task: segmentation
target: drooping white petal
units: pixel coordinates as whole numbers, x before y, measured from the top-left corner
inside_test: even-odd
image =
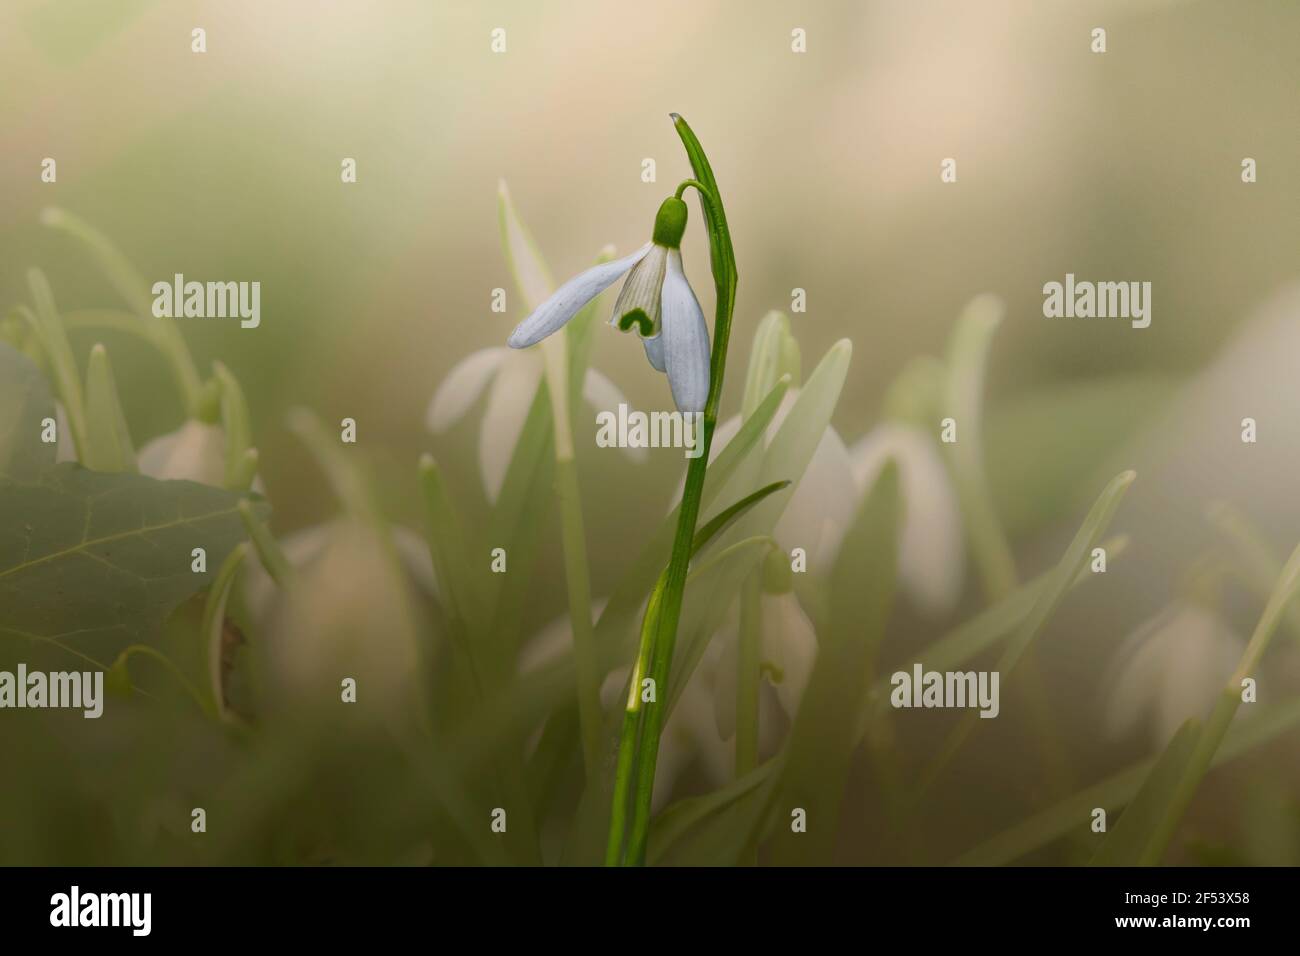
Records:
[[[675,403],[682,412],[702,412],[706,403],[710,384],[710,351],[709,334],[702,311],[682,269],[680,250],[669,250],[662,297],[662,316],[665,365]]]
[[[631,270],[616,301],[609,324],[618,327],[623,316],[638,310],[644,313],[654,334],[658,334],[661,317],[661,298],[669,251],[663,246],[655,244]]]
[[[1236,667],[1245,644],[1215,614],[1198,605],[1185,602],[1163,612],[1137,629],[1116,652],[1104,683],[1108,690],[1105,708],[1106,727],[1111,737],[1123,736],[1145,724],[1145,732],[1153,749],[1162,747],[1189,716],[1204,716]]]
[[[762,660],[780,671],[780,681],[774,681],[777,698],[789,717],[795,716],[811,675],[818,648],[816,633],[812,623],[793,592],[776,595],[764,594],[761,599],[762,617]]]
[[[845,531],[854,518],[858,496],[847,450],[842,439],[833,427],[827,427],[806,469],[775,526],[774,537],[787,552],[796,547],[804,548],[807,558],[809,571],[816,574],[828,574],[832,567]],[[784,420],[787,401],[792,408],[797,395],[787,394],[769,433],[774,435],[779,421]]]
[[[616,413],[620,405],[627,404],[626,396],[608,377],[593,368],[589,367],[585,373],[583,395],[586,402],[597,411],[610,411]],[[649,452],[647,448],[627,446],[622,449],[629,459],[638,462],[642,462],[648,459]]]
[[[531,314],[519,324],[509,338],[508,343],[512,348],[525,348],[537,343],[563,326],[584,306],[630,269],[649,252],[653,244],[647,242],[643,247],[625,257],[595,266],[572,278],[553,293]]]
[[[188,480],[212,486],[222,486],[225,476],[225,438],[223,429],[219,426],[189,420],[177,430],[151,440],[141,448],[137,457],[140,473],[161,480]]]
[[[476,351],[455,365],[435,392],[426,417],[427,428],[436,434],[445,431],[463,416],[479,397],[506,357],[510,354],[508,349],[501,347],[492,347]]]
[[[502,362],[489,390],[488,403],[480,426],[479,449],[480,469],[488,499],[495,502],[542,376],[543,364],[538,355],[531,353],[512,353]]]
[[[904,510],[900,544],[899,565],[900,584],[918,610],[937,615],[950,610],[961,595],[965,559],[960,510],[948,473],[930,437],[916,429],[898,424],[882,424],[853,446],[850,455],[855,478],[862,493],[868,490],[886,461],[893,459],[898,463]]]
[[[643,337],[642,342],[648,362],[657,371],[666,373],[663,338],[661,331],[660,334],[650,337]]]

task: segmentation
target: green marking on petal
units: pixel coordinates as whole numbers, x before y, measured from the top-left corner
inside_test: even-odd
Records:
[[[642,308],[636,308],[619,317],[617,322],[619,329],[627,333],[634,325],[638,326],[638,333],[643,337],[651,337],[654,333],[654,322]]]

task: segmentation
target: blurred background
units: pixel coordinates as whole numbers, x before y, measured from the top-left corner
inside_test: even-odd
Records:
[[[26,300],[25,269],[42,267],[63,310],[118,304],[80,247],[38,222],[43,206],[67,208],[110,236],[147,279],[260,280],[261,327],[192,319],[181,326],[201,368],[220,358],[246,390],[277,535],[316,523],[337,508],[311,459],[284,425],[290,407],[309,406],[328,424],[352,416],[390,519],[419,527],[415,458],[434,451],[471,523],[487,512],[476,463],[477,412],[445,436],[429,435],[424,415],[437,384],[471,351],[502,344],[520,316],[498,229],[497,182],[503,178],[558,280],[585,267],[607,242],[625,252],[645,242],[658,203],[690,172],[667,113],[684,114],[708,151],[727,205],[740,274],[732,369],[722,415],[734,413],[753,326],[770,309],[790,310],[792,289],[806,289],[807,311],[790,316],[808,370],[836,339],[851,338],[854,358],[833,425],[851,443],[877,422],[886,388],[910,357],[943,353],[955,317],[976,293],[993,292],[1007,302],[987,378],[986,462],[996,503],[1026,574],[1053,561],[1108,477],[1129,466],[1140,476],[1115,526],[1134,535],[1121,573],[1066,603],[1041,662],[1075,752],[1077,782],[1148,748],[1138,739],[1116,747],[1089,735],[1104,661],[1129,632],[1169,602],[1195,544],[1213,539],[1198,515],[1213,497],[1241,505],[1284,558],[1300,536],[1293,468],[1300,463],[1300,385],[1291,367],[1300,343],[1300,105],[1300,6],[1278,2],[860,2],[475,2],[10,0],[0,8],[0,306]],[[656,526],[679,478],[680,460],[663,455],[640,467],[579,440],[590,553],[609,556]],[[1018,746],[1004,738],[972,749],[953,777],[985,798],[955,809],[934,842],[955,852],[973,842],[975,823],[1039,795],[1012,774]],[[1152,283],[1152,324],[1043,318],[1043,285],[1070,272],[1082,279]],[[147,348],[104,332],[137,444],[178,427],[184,416]],[[592,360],[642,408],[659,407],[665,385],[625,339],[599,327]],[[533,631],[565,611],[557,534],[549,534],[524,624]],[[1293,835],[1299,831],[1294,736],[1258,770]],[[706,243],[694,202],[684,259],[708,315],[713,307]],[[99,801],[66,785],[43,812],[81,820]],[[1246,845],[1214,821],[1241,793],[1211,800],[1206,845]],[[1260,419],[1261,442],[1243,459],[1237,424],[1247,414]],[[621,569],[616,561],[593,561],[593,594],[606,594]],[[1260,605],[1226,602],[1248,632]],[[4,715],[0,735],[17,752],[21,723]],[[510,313],[490,311],[493,288],[509,289]],[[357,159],[357,183],[339,182],[343,158]],[[1090,52],[1092,28],[1107,29],[1107,53]],[[957,159],[957,183],[940,182],[940,161]],[[43,158],[57,159],[58,183],[40,181]],[[1258,161],[1258,182],[1242,184],[1242,158]],[[191,53],[192,28],[206,29],[207,53]],[[807,53],[790,51],[794,28],[806,30]],[[495,27],[506,29],[506,53],[490,50]],[[172,744],[195,760],[188,737],[176,728]],[[642,182],[643,159],[655,159],[658,182]],[[79,332],[73,349],[83,357],[94,338]],[[73,721],[66,736],[102,733]]]

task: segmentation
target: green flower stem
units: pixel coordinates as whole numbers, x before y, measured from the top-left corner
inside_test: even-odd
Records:
[[[294,574],[292,566],[278,543],[267,528],[256,515],[249,500],[241,500],[238,506],[239,514],[260,561],[272,580],[281,588],[287,587],[291,582]]]
[[[585,531],[575,459],[570,400],[568,344],[564,335],[549,337],[542,344],[547,389],[552,413],[555,460],[555,491],[560,511],[562,548],[565,566],[565,576],[575,657],[580,731],[583,746],[584,766],[588,777],[594,775],[600,759],[602,714],[600,698],[601,675],[596,656],[589,569],[585,539]]]
[[[586,772],[590,778],[595,774],[600,761],[602,713],[600,694],[602,675],[598,664],[591,611],[592,603],[585,538],[585,531],[574,457],[560,458],[557,453],[555,485],[560,508],[561,532],[570,615],[574,644],[580,727]]]
[[[653,642],[644,639],[646,634],[653,634],[658,626],[661,599],[665,576],[661,576],[649,598],[642,629],[642,639],[630,680],[617,757],[609,839],[607,845],[605,862],[607,866],[616,866],[623,862],[623,840],[628,821],[629,801],[637,765],[637,751],[641,742],[642,714],[642,683],[652,664],[651,657]]]
[[[709,391],[703,416],[701,454],[689,464],[670,561],[643,622],[638,662],[648,661],[657,703],[642,711],[641,730],[635,741],[635,759],[626,762],[620,751],[613,809],[615,820],[623,810],[618,797],[631,786],[631,819],[624,851],[620,859],[617,841],[620,835],[612,825],[607,855],[627,864],[641,865],[644,861],[649,829],[651,801],[666,697],[660,690],[666,690],[690,557],[724,379],[727,351],[738,280],[733,249],[722,202],[708,159],[688,123],[675,113],[671,116],[690,160],[709,236],[712,271],[715,282],[716,304]],[[640,700],[639,682],[633,682],[628,714],[632,715],[631,700]],[[625,732],[620,750],[631,742]]]
[[[28,281],[35,308],[34,312],[21,306],[19,312],[33,328],[53,372],[54,384],[67,416],[78,460],[84,460],[89,448],[84,398],[78,369],[48,282],[41,271],[33,268],[28,271]]]
[[[760,657],[762,620],[761,615],[761,600],[762,578],[761,571],[749,575],[741,589],[740,598],[740,623],[738,641],[736,697],[736,778],[741,777],[756,768],[758,761]]]
[[[239,491],[248,490],[254,477],[257,460],[255,452],[250,459],[251,445],[251,428],[249,411],[242,389],[234,376],[222,362],[213,362],[214,377],[219,386],[221,419],[225,435],[225,484],[228,489]]]
[[[128,260],[102,233],[81,219],[59,208],[49,207],[41,212],[42,224],[66,232],[83,243],[89,250],[100,269],[142,323],[148,323],[151,338],[169,359],[189,417],[207,419],[202,380],[174,319],[154,317],[152,310],[152,301],[148,293],[149,285]]]
[[[602,717],[600,700],[601,672],[596,655],[589,568],[574,447],[572,408],[581,401],[581,381],[585,364],[585,342],[575,340],[571,349],[570,335],[584,339],[590,323],[594,302],[585,307],[566,330],[541,342],[548,402],[550,407],[555,464],[554,489],[559,507],[567,593],[576,667],[578,709],[585,770],[590,779],[600,761]],[[536,309],[555,287],[549,271],[533,237],[517,213],[503,182],[498,193],[499,222],[504,250],[523,301],[530,310]]]
[[[205,714],[211,714],[211,709],[200,691],[190,681],[176,664],[164,654],[151,646],[140,644],[133,644],[124,649],[119,655],[113,666],[125,670],[127,662],[131,656],[142,655],[153,659],[163,666],[187,694]]]

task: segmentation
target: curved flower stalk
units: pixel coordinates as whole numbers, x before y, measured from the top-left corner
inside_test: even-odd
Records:
[[[1140,730],[1156,750],[1164,746],[1188,717],[1203,716],[1237,665],[1246,643],[1215,613],[1200,603],[1181,599],[1137,628],[1113,656],[1105,684],[1108,690],[1104,709],[1107,732],[1116,739]]]
[[[675,195],[664,200],[656,216],[652,240],[628,256],[592,267],[562,285],[537,306],[514,330],[507,343],[516,350],[534,345],[563,328],[583,307],[625,274],[627,278],[617,300],[610,323],[624,332],[636,327],[651,366],[667,375],[674,400],[682,412],[703,412],[709,394],[710,362],[709,334],[700,305],[684,274],[679,246],[687,224],[687,206],[683,200],[684,184]]]
[[[714,339],[709,361],[706,398],[703,404],[701,455],[690,462],[668,565],[652,592],[642,623],[638,652],[630,686],[635,689],[648,679],[657,687],[667,687],[708,465],[708,459],[719,408],[737,286],[735,258],[719,190],[707,157],[690,127],[678,114],[671,115],[697,178],[678,187],[677,199],[688,185],[696,187],[709,233],[716,300]],[[660,740],[664,723],[663,706],[642,707],[640,694],[632,693],[626,702],[617,760],[606,853],[606,864],[644,864],[650,824],[651,806]],[[680,407],[689,408],[672,379],[676,348],[672,335],[665,344],[666,366]],[[666,331],[672,329],[667,313],[684,305],[679,289],[675,302],[664,301]],[[679,369],[679,381],[694,379],[698,373]],[[642,332],[654,332],[640,323]],[[691,362],[688,350],[681,355]],[[628,314],[636,322],[635,310]]]
[[[495,504],[532,401],[544,372],[544,362],[535,351],[516,352],[504,347],[491,347],[474,352],[455,365],[435,392],[426,416],[427,427],[434,434],[443,434],[464,417],[483,394],[487,392],[487,403],[479,428],[478,448],[480,473],[488,500]],[[589,367],[584,373],[582,397],[594,410],[615,410],[627,398],[609,378],[595,369]],[[623,448],[627,457],[638,464],[649,457],[646,448]]]

